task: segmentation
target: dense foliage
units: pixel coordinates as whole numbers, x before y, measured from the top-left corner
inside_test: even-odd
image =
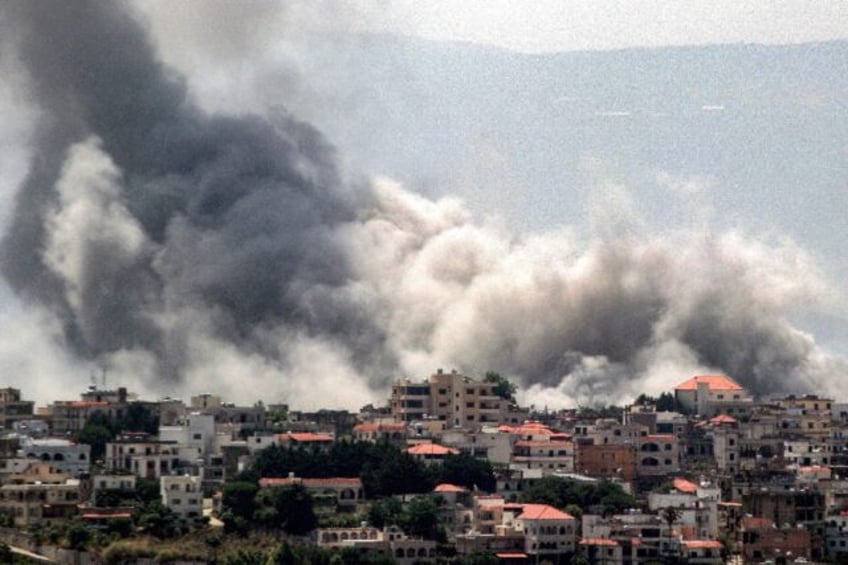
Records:
[[[538,503],[547,504],[563,509],[573,505],[585,510],[605,514],[619,513],[638,506],[636,499],[625,491],[618,485],[609,481],[588,482],[572,480],[552,476],[540,479],[523,492],[521,496],[521,501],[527,503]]]
[[[366,497],[375,498],[397,494],[422,493],[429,492],[438,484],[443,482],[485,491],[493,491],[495,486],[494,474],[490,462],[462,454],[448,456],[442,465],[427,466],[392,444],[349,441],[340,441],[325,449],[319,448],[271,446],[258,453],[254,470],[260,477],[285,477],[292,473],[299,477],[313,478],[332,477],[360,477]]]

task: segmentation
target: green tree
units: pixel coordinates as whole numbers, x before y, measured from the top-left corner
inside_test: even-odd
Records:
[[[105,445],[117,435],[118,429],[115,423],[106,412],[96,411],[89,416],[81,430],[76,434],[74,439],[79,443],[85,444],[91,446],[91,451],[90,456],[93,461],[104,458],[105,452]]]
[[[143,402],[131,402],[122,418],[116,423],[117,431],[144,432],[150,434],[154,434],[158,433],[159,419]]]
[[[66,536],[69,548],[74,550],[81,551],[85,549],[91,540],[92,536],[90,530],[83,524],[79,523],[75,523],[70,526],[66,534]]]
[[[448,455],[444,460],[441,466],[434,469],[440,483],[448,483],[463,486],[469,489],[479,489],[486,492],[494,492],[496,485],[496,480],[491,464],[488,460],[476,458],[466,454]]]
[[[316,528],[317,524],[317,519],[314,512],[312,499],[304,487],[300,485],[276,487],[261,489],[256,497],[256,508],[255,517],[257,522],[269,528],[278,528],[292,535],[304,535]]]
[[[517,386],[495,371],[488,371],[485,375],[484,381],[486,382],[496,384],[493,388],[494,394],[512,403],[516,403],[515,394],[517,391]]]
[[[252,520],[256,509],[256,504],[255,499],[259,490],[258,484],[254,483],[242,481],[234,481],[225,483],[222,489],[222,511],[231,513],[235,517],[239,517],[247,521]]]
[[[406,534],[413,536],[419,536],[426,539],[435,540],[439,537],[439,510],[438,506],[431,496],[420,496],[414,498],[405,506],[404,511],[401,517],[401,527]]]
[[[392,497],[386,497],[374,501],[371,506],[368,513],[368,520],[371,525],[377,528],[381,529],[387,526],[398,525],[403,512],[403,506],[400,501]]]
[[[597,512],[605,514],[618,513],[638,505],[637,500],[627,493],[618,485],[609,481],[587,482],[578,481],[551,476],[543,478],[535,482],[521,494],[521,498],[523,502],[548,504],[561,509],[573,504],[584,509],[592,508]]]

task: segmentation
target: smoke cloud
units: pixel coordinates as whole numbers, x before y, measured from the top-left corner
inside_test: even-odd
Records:
[[[182,79],[160,62],[142,24],[125,4],[96,2],[54,3],[37,0],[4,5],[2,32],[14,30],[16,54],[27,73],[28,94],[40,111],[29,170],[17,193],[14,211],[2,243],[2,275],[20,297],[51,314],[45,323],[77,357],[94,360],[133,388],[153,393],[212,389],[241,401],[285,399],[297,406],[354,405],[384,398],[391,378],[421,378],[439,366],[454,366],[473,375],[493,368],[523,384],[527,401],[540,405],[622,402],[641,392],[660,392],[699,371],[724,371],[757,392],[824,390],[847,368],[844,360],[827,354],[788,320],[798,304],[822,303],[830,291],[811,258],[789,241],[699,229],[661,236],[650,235],[628,219],[626,190],[617,190],[616,205],[600,201],[593,237],[583,239],[566,230],[519,237],[496,225],[475,221],[459,199],[427,200],[386,178],[351,182],[339,170],[333,148],[314,128],[292,116],[211,115],[194,104]]]

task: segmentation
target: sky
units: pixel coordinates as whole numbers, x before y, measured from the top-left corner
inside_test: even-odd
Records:
[[[848,6],[837,2],[532,2],[249,2],[140,0],[107,8],[83,2],[63,15],[48,3],[0,11],[1,50],[0,117],[0,193],[4,283],[0,288],[0,367],[11,385],[42,402],[96,380],[154,396],[216,391],[235,401],[251,403],[256,391],[300,407],[354,407],[384,399],[391,378],[423,378],[440,366],[479,374],[495,368],[522,384],[522,400],[541,407],[626,401],[642,392],[658,393],[698,372],[726,372],[758,391],[835,390],[848,365],[848,302],[840,283],[848,268],[839,245],[845,226],[846,128],[841,46],[779,51],[640,51],[594,56],[592,52],[641,47],[765,44],[774,46],[847,39]]]
[[[844,3],[833,1],[812,2],[790,1],[759,2],[754,0],[733,1],[729,0],[676,2],[672,1],[637,1],[581,0],[565,2],[546,0],[531,3],[506,0],[457,2],[445,0],[424,3],[409,0],[401,1],[353,3],[359,11],[359,17],[353,20],[353,29],[404,34],[437,40],[473,42],[526,53],[542,53],[683,45],[701,45],[731,43],[788,44],[848,38],[844,24],[848,15],[848,8]]]

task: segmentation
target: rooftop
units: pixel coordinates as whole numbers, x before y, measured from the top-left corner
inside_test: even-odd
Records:
[[[729,377],[724,375],[697,375],[675,387],[675,391],[692,391],[697,390],[699,384],[706,383],[710,391],[741,391],[745,389]]]

